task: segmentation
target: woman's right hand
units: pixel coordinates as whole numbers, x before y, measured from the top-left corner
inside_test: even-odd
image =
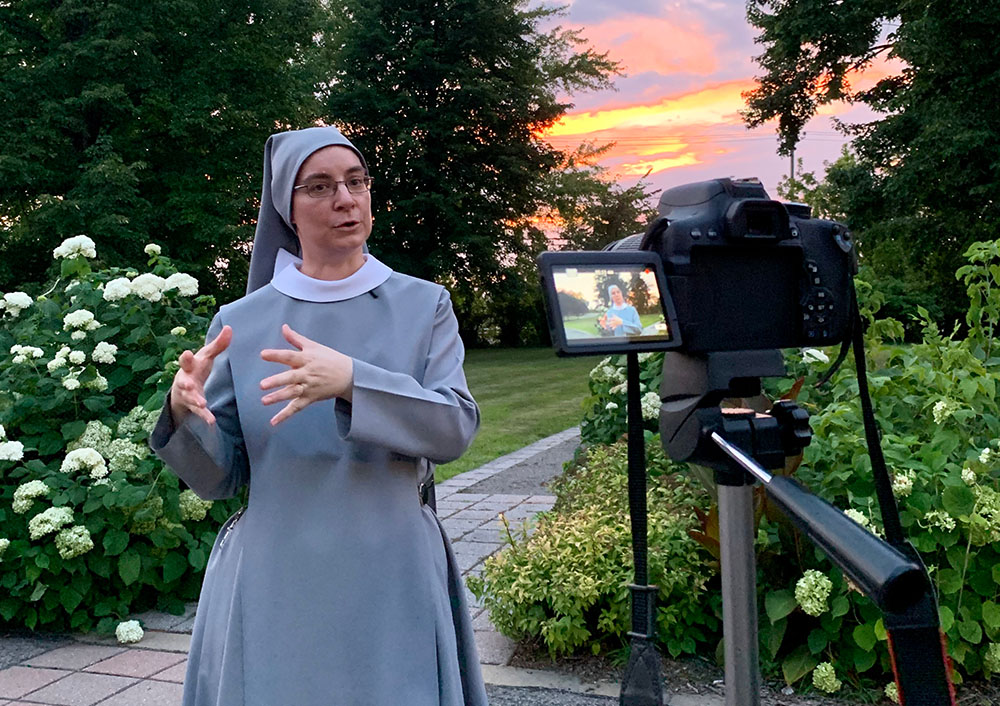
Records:
[[[181,369],[175,374],[171,390],[170,409],[175,426],[179,426],[189,414],[194,413],[210,425],[215,423],[215,417],[208,408],[204,393],[204,386],[210,374],[215,358],[229,346],[232,338],[232,328],[226,324],[216,338],[194,353],[189,350],[183,351],[178,360]]]

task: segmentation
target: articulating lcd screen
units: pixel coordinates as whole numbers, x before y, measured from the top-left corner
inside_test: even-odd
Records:
[[[566,344],[570,349],[575,345],[607,344],[611,347],[624,341],[671,341],[673,336],[665,317],[654,270],[641,265],[553,266],[552,272]]]

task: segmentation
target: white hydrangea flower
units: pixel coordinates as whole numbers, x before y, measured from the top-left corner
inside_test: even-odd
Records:
[[[991,465],[996,461],[999,454],[990,447],[988,447],[983,449],[979,457],[980,464]]]
[[[63,241],[57,248],[53,250],[53,256],[55,259],[80,257],[91,258],[96,258],[96,246],[93,240],[85,235],[77,235]]]
[[[86,332],[81,330],[71,332],[71,339],[74,341],[78,341],[82,340],[86,338]]]
[[[88,529],[80,524],[72,527],[61,530],[56,536],[55,541],[56,546],[61,557],[66,560],[74,558],[83,554],[94,548],[94,544]]]
[[[807,614],[817,617],[827,611],[827,603],[832,587],[832,583],[826,575],[816,570],[807,570],[797,582],[794,591],[797,602]]]
[[[33,302],[32,298],[24,292],[17,291],[7,293],[3,295],[4,308],[15,317],[19,315],[21,311],[30,307]]]
[[[151,432],[160,414],[160,410],[148,411],[140,406],[131,409],[128,414],[119,421],[117,432],[119,436],[128,439],[142,432],[147,433]]]
[[[617,403],[613,402],[608,402],[605,407],[606,410],[611,411],[618,409],[619,405]]]
[[[931,510],[925,514],[924,519],[929,525],[948,531],[956,529],[956,523],[955,519],[945,512],[937,510]]]
[[[976,484],[977,478],[975,471],[969,467],[964,467],[961,473],[961,477],[964,483],[969,486],[972,486]]]
[[[842,686],[842,682],[836,677],[836,673],[833,665],[829,662],[821,662],[814,670],[812,674],[813,685],[817,688],[828,693],[833,693],[840,690]]]
[[[86,388],[98,391],[105,391],[108,387],[108,380],[104,376],[97,374],[94,379],[86,383]]]
[[[53,373],[57,370],[62,368],[66,366],[67,362],[65,358],[60,357],[56,357],[48,362],[46,366],[49,372]]]
[[[74,391],[80,388],[81,385],[78,379],[72,376],[68,376],[62,380],[62,384],[64,388],[70,391]]]
[[[197,279],[190,275],[185,273],[176,273],[166,278],[163,288],[164,292],[176,288],[181,296],[195,296],[198,292],[198,283]]]
[[[6,434],[5,429],[3,425],[0,425],[0,440],[4,439],[6,438]]]
[[[19,486],[14,492],[12,506],[13,511],[18,514],[22,514],[28,511],[36,498],[47,496],[50,491],[49,486],[40,480],[32,480]]]
[[[915,479],[915,474],[912,470],[907,472],[894,474],[892,481],[892,490],[895,495],[902,498],[908,497],[912,492]]]
[[[884,690],[884,694],[888,699],[894,703],[899,704],[899,700],[898,687],[895,682],[891,682],[885,686]]]
[[[103,296],[104,300],[110,302],[116,302],[126,298],[132,293],[132,286],[129,279],[122,277],[108,282],[104,289]]]
[[[808,364],[819,363],[823,363],[825,364],[830,362],[829,356],[824,351],[813,348],[807,348],[802,350],[802,358],[803,362]]]
[[[24,453],[24,448],[23,443],[16,441],[5,441],[0,443],[0,461],[11,461],[16,462],[22,460]]]
[[[45,535],[56,531],[64,526],[73,522],[73,510],[67,507],[51,507],[46,510],[32,517],[28,524],[30,539],[35,540]]]
[[[86,360],[86,354],[82,351],[74,350],[69,353],[68,358],[69,362],[73,364],[78,365],[83,364]]]
[[[867,516],[860,511],[853,508],[844,511],[844,514],[863,527],[869,527],[869,520]]]
[[[144,632],[138,620],[130,620],[119,623],[116,629],[115,633],[119,643],[126,644],[137,643],[143,638]]]
[[[150,454],[148,445],[135,443],[127,439],[113,439],[108,447],[109,467],[110,472],[120,471],[128,473],[134,471],[137,466],[137,461],[145,458]]]
[[[179,497],[180,515],[182,520],[188,520],[199,521],[204,519],[208,511],[212,506],[212,501],[204,500],[199,497],[190,489],[186,489],[180,493]]]
[[[93,420],[87,423],[84,431],[79,438],[71,442],[67,446],[67,450],[71,451],[87,447],[96,450],[104,456],[108,456],[111,442],[113,437],[113,433],[112,429],[98,420]]]
[[[144,248],[144,253],[150,256],[157,256],[161,254],[162,250],[160,245],[153,243],[149,243]]]
[[[182,326],[178,326],[171,329],[170,334],[176,336],[183,336],[187,334],[187,329]]]
[[[136,277],[131,284],[133,293],[151,302],[157,302],[161,300],[166,280],[160,276],[150,273],[145,273]]]
[[[89,447],[82,447],[68,452],[61,465],[60,471],[67,474],[82,471],[88,472],[93,479],[105,477],[109,473],[104,458],[96,449]]]
[[[80,309],[64,315],[63,324],[64,330],[69,330],[73,329],[82,330],[94,330],[102,325],[97,322],[93,313],[85,309]]]
[[[95,363],[110,364],[115,362],[118,349],[117,345],[102,341],[97,343],[91,357]]]
[[[983,664],[990,672],[995,673],[1000,672],[1000,643],[991,642],[988,646],[983,658]]]
[[[641,399],[641,404],[642,416],[644,420],[654,420],[658,418],[661,404],[660,396],[657,392],[649,391]]]
[[[0,538],[0,560],[2,560],[3,555],[10,545],[10,540],[7,538]]]
[[[937,401],[932,410],[932,415],[936,424],[941,424],[956,411],[959,409],[959,404],[953,400],[947,399]]]

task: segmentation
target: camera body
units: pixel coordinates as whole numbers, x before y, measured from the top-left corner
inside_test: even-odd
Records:
[[[684,351],[699,352],[771,349],[835,344],[844,340],[849,331],[852,276],[857,272],[857,258],[851,233],[842,224],[812,217],[808,205],[786,204],[770,199],[758,180],[715,179],[676,187],[663,192],[658,205],[659,216],[642,236],[631,236],[608,246],[607,250],[649,250],[661,256],[671,298],[674,304]]]

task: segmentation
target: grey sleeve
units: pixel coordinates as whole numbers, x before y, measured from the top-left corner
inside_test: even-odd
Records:
[[[205,398],[217,422],[212,426],[190,413],[179,427],[175,427],[169,406],[169,394],[149,440],[150,448],[196,493],[204,499],[222,499],[232,497],[249,481],[249,465],[237,408],[228,349],[217,357],[205,386]],[[218,314],[210,326],[206,341],[214,339],[224,326]]]
[[[407,374],[389,371],[360,360],[354,359],[353,403],[338,398],[335,406],[338,431],[344,440],[376,444],[405,455],[426,458],[438,464],[454,460],[466,450],[477,432],[480,420],[479,410],[468,389],[463,368],[464,350],[447,290],[442,290],[437,305],[430,344],[422,382]]]

